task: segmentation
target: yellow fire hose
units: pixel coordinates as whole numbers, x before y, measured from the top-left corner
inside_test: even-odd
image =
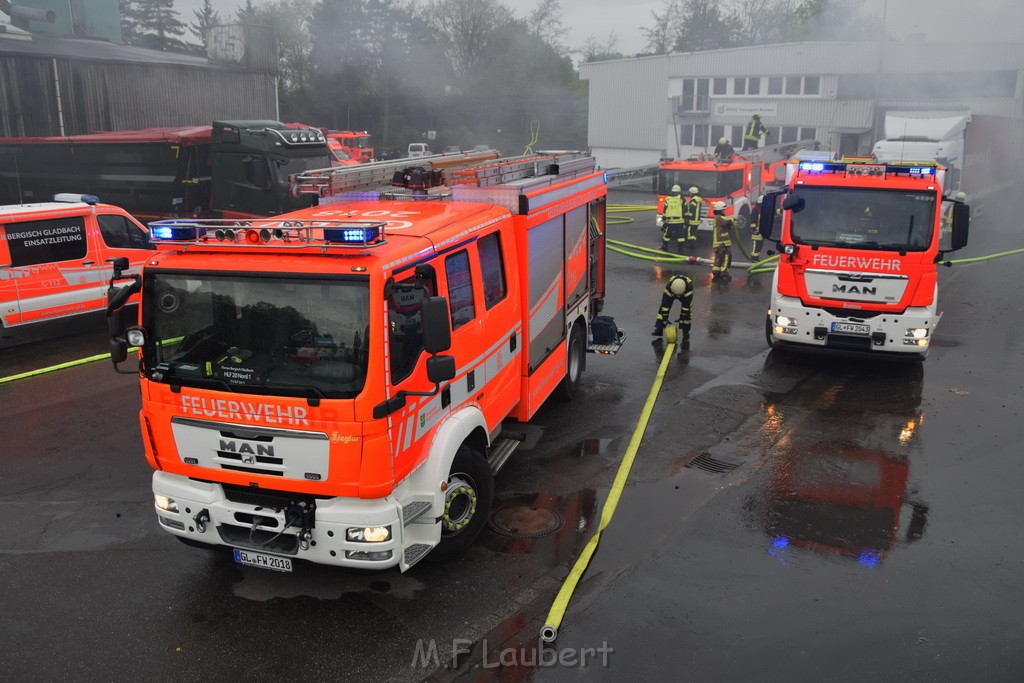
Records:
[[[543,642],[550,643],[554,642],[569,602],[577,584],[587,568],[596,550],[602,532],[611,521],[630,472],[663,382],[667,367],[672,358],[677,339],[677,329],[673,324],[665,329],[667,346],[656,376],[628,446],[621,462],[602,510],[600,524],[594,535],[590,538],[565,580],[552,605],[539,635]]]

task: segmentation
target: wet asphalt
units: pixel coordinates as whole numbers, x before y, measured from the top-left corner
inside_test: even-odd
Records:
[[[551,402],[526,429],[527,441],[497,477],[495,522],[467,552],[447,564],[422,562],[409,572],[355,573],[300,563],[291,575],[235,566],[227,554],[183,547],[158,528],[151,509],[150,472],[139,447],[137,384],[102,361],[0,385],[0,512],[0,675],[5,679],[180,677],[194,679],[506,680],[567,678],[584,672],[603,681],[625,676],[728,679],[845,680],[870,676],[919,680],[1017,679],[1024,665],[1021,619],[1024,557],[1020,542],[1024,375],[1021,256],[943,270],[940,275],[941,321],[930,357],[918,367],[769,353],[762,333],[771,275],[736,274],[728,285],[711,284],[706,267],[658,265],[610,253],[607,313],[628,333],[625,347],[614,357],[589,356],[582,395],[570,403]],[[559,585],[592,532],[665,348],[649,336],[664,280],[681,269],[697,279],[690,347],[674,355],[623,498],[561,625],[555,649],[536,650],[537,635]],[[66,336],[0,350],[0,377],[105,351],[102,320],[78,324]],[[975,217],[970,245],[954,259],[1021,247],[1016,211]],[[654,246],[659,242],[651,214],[631,214],[635,222],[608,228],[612,238]],[[645,203],[649,195],[614,191],[612,202]],[[711,252],[705,234],[697,253]]]

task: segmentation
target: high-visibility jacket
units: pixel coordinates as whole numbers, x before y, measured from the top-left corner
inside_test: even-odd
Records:
[[[744,136],[744,140],[759,141],[762,131],[766,131],[766,129],[763,125],[760,120],[752,119],[748,122]]]
[[[683,204],[681,196],[677,195],[670,195],[665,198],[663,216],[666,223],[678,223],[682,222],[683,216]]]
[[[688,224],[693,225],[699,225],[701,217],[700,214],[703,201],[699,195],[694,195],[687,201],[683,210],[683,217]]]

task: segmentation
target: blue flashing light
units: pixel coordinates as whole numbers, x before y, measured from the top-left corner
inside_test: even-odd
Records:
[[[930,167],[911,167],[908,172],[912,175],[922,175],[920,176],[933,175],[934,169]]]
[[[773,539],[772,543],[772,547],[777,548],[784,548],[789,546],[790,542],[788,538],[784,537]]]
[[[351,244],[369,244],[380,240],[381,234],[381,230],[379,226],[354,228],[356,227],[324,229],[324,240],[328,242]]]
[[[824,170],[824,164],[821,162],[801,162],[800,167],[801,170],[815,172],[820,172]]]
[[[878,552],[873,550],[865,550],[860,553],[858,560],[858,563],[865,566],[875,566],[879,563],[880,559]]]
[[[157,240],[180,241],[188,241],[195,240],[199,233],[199,229],[193,226],[171,225],[162,225],[158,223],[154,223],[150,225],[150,232],[151,238]]]

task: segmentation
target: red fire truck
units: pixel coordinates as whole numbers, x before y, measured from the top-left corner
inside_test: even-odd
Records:
[[[869,160],[834,161],[821,152],[800,153],[787,164],[787,185],[783,190],[766,195],[760,226],[762,236],[771,237],[779,210],[782,227],[776,240],[782,253],[774,276],[766,333],[768,344],[776,348],[798,348],[921,359],[927,355],[932,335],[942,315],[937,308],[937,266],[945,252],[960,249],[968,243],[969,207],[953,200],[950,244],[940,245],[942,218],[950,199],[943,196],[945,170],[934,163],[873,163]]]
[[[152,227],[158,253],[128,285],[111,289],[112,330],[122,330],[119,304],[136,289],[142,291],[139,321],[112,340],[114,366],[126,359],[128,344],[136,346],[143,401],[140,417],[146,457],[154,469],[155,512],[162,527],[187,544],[232,547],[237,563],[288,571],[295,559],[352,567],[408,569],[425,556],[445,558],[471,543],[486,523],[492,500],[492,478],[521,442],[514,423],[529,420],[554,392],[569,399],[578,393],[588,351],[614,353],[622,338],[599,339],[594,319],[604,300],[605,182],[592,157],[573,152],[480,162],[429,169],[420,166],[393,173],[385,186],[375,164],[300,174],[292,178],[295,193],[319,196],[321,205],[275,218],[251,221],[166,221]]]
[[[374,150],[372,146],[370,133],[366,131],[329,131],[327,135],[328,140],[332,140],[338,143],[343,150],[348,154],[350,158],[362,163],[374,161]]]
[[[749,224],[751,207],[776,179],[776,173],[780,174],[786,160],[807,141],[769,146],[744,152],[736,152],[731,158],[719,160],[708,154],[697,154],[684,159],[662,161],[659,166],[654,188],[658,196],[658,215],[662,214],[665,198],[676,184],[686,196],[691,188],[696,186],[703,201],[700,229],[711,230],[714,217],[708,218],[715,203],[719,201],[725,202],[728,214],[737,218],[737,229],[742,235]]]

